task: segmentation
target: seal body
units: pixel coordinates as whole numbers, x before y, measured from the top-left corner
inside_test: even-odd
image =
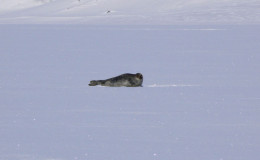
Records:
[[[89,87],[90,86],[94,86],[99,85],[103,86],[116,87],[141,87],[142,85],[143,79],[143,75],[140,73],[133,74],[127,73],[115,77],[104,80],[94,80],[90,81]]]

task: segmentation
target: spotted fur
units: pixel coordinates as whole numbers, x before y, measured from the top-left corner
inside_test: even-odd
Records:
[[[89,87],[90,86],[94,86],[99,85],[103,86],[116,87],[141,87],[142,85],[143,79],[143,75],[140,73],[133,74],[127,73],[109,79],[103,80],[94,80],[90,81]]]

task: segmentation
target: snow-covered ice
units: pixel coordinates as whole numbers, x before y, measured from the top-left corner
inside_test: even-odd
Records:
[[[0,25],[0,148],[0,160],[118,160],[192,160],[257,160],[260,156],[259,150],[260,146],[260,63],[260,31],[259,26],[250,25],[236,26],[125,26],[50,25]],[[88,82],[93,79],[102,79],[118,75],[127,72],[132,73],[141,72],[144,76],[144,87],[132,88],[89,87]]]
[[[260,24],[260,0],[162,0],[164,1],[153,0],[76,0],[0,0],[0,24],[6,23],[15,24],[44,24],[48,23],[55,24],[105,24],[103,25],[111,24],[126,24],[130,25],[135,24],[151,24],[155,25],[160,24],[236,24]]]
[[[260,63],[260,0],[254,0],[133,0],[0,0],[0,160],[258,160],[260,156]],[[138,71],[144,75],[143,87],[132,88],[88,87],[89,81],[95,79],[104,79],[124,73],[137,73]]]

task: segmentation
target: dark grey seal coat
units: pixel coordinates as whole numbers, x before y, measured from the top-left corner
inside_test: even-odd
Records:
[[[90,86],[94,86],[99,85],[103,86],[116,87],[141,87],[142,85],[143,79],[143,75],[140,73],[133,74],[127,73],[125,74],[119,75],[119,76],[104,80],[94,80],[90,81],[89,87]]]

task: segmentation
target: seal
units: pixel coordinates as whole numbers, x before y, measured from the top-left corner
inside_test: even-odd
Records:
[[[133,74],[127,73],[120,75],[115,77],[104,80],[94,80],[90,81],[89,87],[90,86],[94,86],[99,85],[103,86],[116,87],[142,87],[143,77],[144,76],[140,73]]]

